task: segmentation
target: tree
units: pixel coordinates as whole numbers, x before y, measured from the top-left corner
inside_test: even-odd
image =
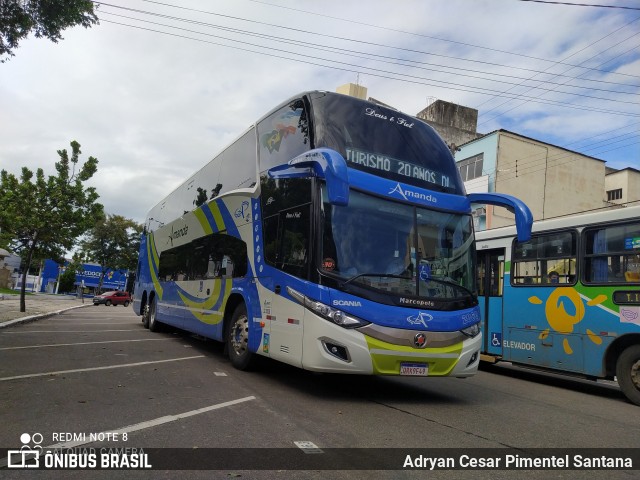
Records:
[[[18,43],[25,38],[32,30],[37,38],[45,37],[56,43],[62,39],[61,31],[69,27],[80,25],[86,28],[99,23],[98,18],[94,10],[94,3],[90,0],[0,0],[0,62],[5,62],[8,58],[1,57],[5,55],[14,56],[13,50],[18,47]]]
[[[85,259],[93,261],[100,264],[102,270],[99,283],[99,290],[101,287],[108,268],[123,271],[136,269],[141,235],[143,226],[131,220],[119,215],[107,215],[98,219],[88,233],[86,237],[80,244],[81,253]]]
[[[20,305],[20,312],[26,312],[25,299],[26,276],[32,261],[48,258],[60,258],[73,247],[77,239],[91,227],[95,218],[103,215],[103,206],[97,202],[98,195],[93,187],[85,187],[82,183],[87,181],[97,172],[98,159],[91,157],[80,167],[79,163],[80,145],[77,141],[71,141],[72,153],[70,158],[66,149],[56,151],[61,159],[54,164],[58,176],[50,176],[46,180],[43,170],[39,168],[34,176],[33,172],[24,166],[20,178],[4,170],[0,171],[0,245],[4,245],[22,257],[25,267],[22,273],[22,283]]]
[[[71,261],[67,263],[62,274],[60,275],[58,289],[59,292],[75,292],[75,287],[76,275],[83,271],[83,267],[82,262],[77,253],[75,253]],[[64,259],[60,259],[57,263],[60,265],[64,265],[67,261]]]

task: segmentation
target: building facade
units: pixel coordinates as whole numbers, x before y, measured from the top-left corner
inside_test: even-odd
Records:
[[[458,147],[455,156],[459,170],[468,192],[496,192],[510,194],[522,199],[530,208],[535,220],[539,220],[616,206],[615,204],[640,201],[640,172],[634,169],[614,170],[605,167],[605,161],[505,130],[497,130]],[[476,226],[479,230],[499,227],[513,224],[513,215],[503,208],[480,205],[476,210]],[[609,197],[616,197],[613,202]]]

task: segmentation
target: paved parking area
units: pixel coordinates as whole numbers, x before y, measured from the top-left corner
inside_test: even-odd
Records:
[[[74,296],[64,295],[34,294],[26,295],[25,300],[26,307],[24,312],[20,312],[20,296],[12,294],[0,294],[0,329],[14,323],[39,317],[43,315],[54,314],[70,309],[88,306],[92,306],[92,298],[79,299]]]

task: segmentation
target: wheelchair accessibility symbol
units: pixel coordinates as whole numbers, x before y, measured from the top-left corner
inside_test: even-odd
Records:
[[[496,347],[500,347],[502,344],[502,334],[493,332],[491,334],[491,346]]]

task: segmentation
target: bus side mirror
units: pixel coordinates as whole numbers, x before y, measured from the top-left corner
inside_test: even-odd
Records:
[[[533,220],[533,216],[530,210],[525,203],[515,197],[507,194],[493,193],[472,193],[467,196],[471,203],[486,204],[500,206],[506,208],[514,214],[515,218],[518,240],[521,242],[528,241],[531,237],[531,232]]]
[[[313,176],[325,179],[327,186],[327,190],[329,202],[333,205],[344,206],[348,205],[349,195],[349,191],[348,172],[346,162],[340,153],[334,150],[326,148],[318,148],[297,156],[285,164],[274,167],[268,170],[269,177],[274,178],[303,178]]]

